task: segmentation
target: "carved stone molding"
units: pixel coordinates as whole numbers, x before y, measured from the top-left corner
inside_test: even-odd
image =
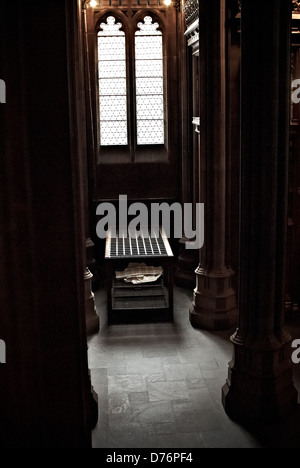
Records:
[[[296,0],[293,0],[293,11],[296,12],[300,13],[300,1]]]
[[[188,44],[193,50],[193,55],[199,55],[199,0],[187,0],[187,1],[183,8],[184,10],[185,17],[187,29],[185,35],[188,40]]]
[[[192,47],[193,51],[193,55],[199,55],[199,19],[196,19],[190,26],[185,33],[187,37],[188,41],[188,46]]]
[[[199,0],[187,0],[184,6],[183,7],[187,27],[188,27],[194,22],[198,19],[199,21]]]

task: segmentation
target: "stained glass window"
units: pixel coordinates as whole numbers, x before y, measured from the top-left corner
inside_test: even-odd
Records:
[[[101,29],[98,33],[98,58],[99,80],[100,129],[100,142],[102,146],[124,145],[128,145],[127,102],[126,63],[126,52],[125,33],[121,31],[122,25],[120,22],[116,22],[116,18],[110,15],[105,22],[100,24]]]
[[[163,77],[163,50],[162,33],[158,30],[159,24],[153,21],[150,16],[146,16],[143,22],[138,23],[138,30],[135,34],[135,57],[136,79],[137,138],[137,144],[141,145],[164,144],[164,100]]]

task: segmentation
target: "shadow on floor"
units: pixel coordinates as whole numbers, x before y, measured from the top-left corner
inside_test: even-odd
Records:
[[[261,424],[254,428],[248,427],[246,428],[259,442],[264,448],[300,448],[300,405],[297,405],[297,408],[294,414],[288,418],[276,423],[270,424]]]
[[[228,364],[232,357],[232,344],[229,337],[236,331],[212,333],[191,328],[188,313],[191,301],[191,293],[175,288],[174,322],[155,324],[132,324],[107,327],[106,291],[99,291],[96,295],[97,309],[100,313],[101,331],[89,339],[89,365],[94,388],[99,398],[99,421],[93,433],[93,448],[100,448],[248,448],[300,448],[300,405],[292,416],[283,422],[272,424],[258,424],[250,428],[234,422],[225,413],[221,401],[221,390],[226,380],[228,372]],[[300,392],[300,365],[294,367],[294,378],[296,389]],[[292,337],[300,336],[297,328],[292,324]]]

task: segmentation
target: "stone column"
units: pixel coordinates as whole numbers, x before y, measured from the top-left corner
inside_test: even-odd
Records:
[[[285,256],[287,216],[287,178],[289,139],[290,54],[291,14],[291,2],[284,0],[242,0],[242,29],[241,148],[241,225],[239,329],[232,339],[234,347],[234,357],[229,369],[229,378],[223,390],[223,402],[226,412],[234,419],[244,422],[273,419],[287,414],[296,407],[297,395],[292,382],[291,352],[290,337],[284,328]]]
[[[226,26],[226,0],[199,0],[200,14],[199,18],[200,40],[199,48],[200,56],[200,201],[205,204],[205,244],[200,254],[200,265],[196,271],[197,283],[194,295],[194,300],[190,315],[192,326],[213,330],[227,329],[237,324],[237,316],[236,295],[231,285],[233,272],[225,263],[226,213],[226,104],[227,95],[226,44],[227,31]]]
[[[187,33],[186,28],[190,30],[194,40],[193,44],[196,46],[194,36],[197,30],[195,23],[198,21],[199,6],[197,0],[187,0],[185,5],[181,5],[180,13],[178,15],[178,55],[180,59],[181,93],[181,136],[182,141],[181,176],[181,200],[182,204],[193,202],[194,183],[193,176],[195,170],[194,166],[193,155],[194,150],[193,139],[194,141],[192,121],[193,111],[194,91],[192,86],[194,81],[191,57],[187,45],[191,39]],[[183,287],[189,289],[193,289],[195,285],[195,270],[198,264],[198,250],[190,250],[186,249],[186,244],[189,240],[183,237],[179,242],[179,247],[180,251],[177,262],[177,267],[175,275],[175,282],[179,287]],[[195,24],[193,28],[189,27],[193,24]]]
[[[0,223],[1,229],[0,252],[0,338],[6,342],[6,364],[0,364],[0,448],[91,448],[92,406],[90,397],[91,389],[88,377],[87,344],[85,329],[85,318],[83,273],[85,264],[84,245],[84,210],[82,158],[85,154],[80,134],[86,132],[82,125],[82,112],[78,97],[80,76],[77,65],[81,53],[78,36],[80,32],[80,1],[67,0],[56,2],[40,2],[39,7],[33,2],[7,2],[1,5],[0,26],[0,61],[1,77],[7,84],[7,103],[0,106]]]
[[[93,256],[93,250],[94,244],[89,236],[90,228],[90,221],[89,210],[90,202],[93,198],[95,187],[95,158],[94,135],[92,112],[92,102],[90,82],[89,51],[87,33],[87,1],[82,1],[82,38],[82,73],[84,77],[84,84],[83,88],[85,99],[84,106],[86,135],[84,140],[86,152],[86,157],[83,162],[84,166],[85,198],[85,204],[86,208],[85,213],[86,247],[86,267],[84,275],[85,289],[86,319],[86,328],[88,336],[98,333],[100,326],[99,317],[97,313],[94,294],[92,290],[92,281],[94,278],[94,272],[96,272],[95,264],[95,260]]]

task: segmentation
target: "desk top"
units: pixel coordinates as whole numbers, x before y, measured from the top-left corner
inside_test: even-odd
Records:
[[[126,237],[124,233],[120,235],[118,231],[114,237],[109,231],[106,240],[106,244],[105,259],[139,259],[169,257],[173,257],[173,253],[170,246],[169,241],[163,229],[161,227],[159,235],[151,236],[151,232],[145,233],[139,236],[132,237],[128,234]]]

